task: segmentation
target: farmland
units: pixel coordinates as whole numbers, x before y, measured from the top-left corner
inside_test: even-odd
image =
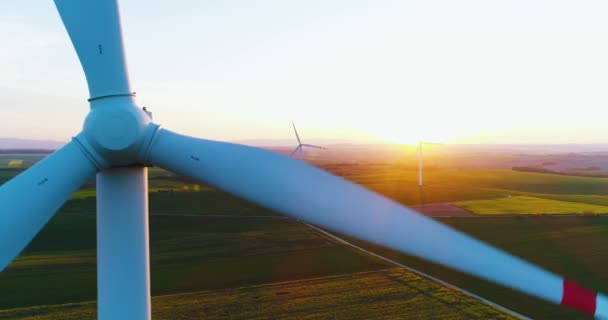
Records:
[[[20,163],[17,167],[28,167],[34,164],[39,161],[46,156],[46,154],[26,153],[27,154],[11,153],[0,153],[0,168],[4,168],[11,167],[11,163],[12,164]]]
[[[254,286],[241,287],[229,289],[158,296],[153,298],[153,319],[223,319],[239,317],[245,319],[271,319],[279,317],[282,319],[391,319],[396,318],[419,319],[439,318],[446,319],[517,319],[497,311],[470,297],[457,294],[453,290],[423,279],[402,269],[385,269],[383,270]],[[94,319],[96,315],[96,305],[92,302],[83,303],[37,307],[0,311],[0,317],[7,320],[16,319],[48,320],[57,318],[78,320],[85,319]]]
[[[442,290],[428,289],[432,294],[425,298],[408,294],[411,273],[398,282],[391,266],[324,237],[299,222],[160,169],[152,168],[150,172],[150,217],[152,289],[155,317],[226,317],[220,312],[228,312],[238,318],[269,318],[259,310],[281,313],[286,318],[306,314],[315,319],[336,318],[353,319],[368,312],[386,312],[386,318],[406,313],[422,319],[433,317],[458,318],[498,318],[487,314],[496,311],[483,305],[471,304],[478,312],[432,304]],[[384,164],[323,164],[326,169],[407,205],[453,202],[474,213],[489,215],[470,218],[448,218],[441,221],[551,270],[596,289],[608,288],[608,273],[601,268],[608,260],[608,217],[533,217],[525,214],[601,212],[608,203],[608,179],[564,176],[501,170],[463,170],[430,168],[426,174],[424,188],[417,187],[417,170],[407,166]],[[95,283],[95,192],[92,180],[67,203],[17,260],[0,277],[0,290],[13,294],[0,297],[0,318],[17,319],[83,318],[94,314]],[[569,319],[581,316],[575,313],[451,270],[355,240],[359,245],[435,276],[533,318]],[[293,292],[305,297],[307,292],[318,292],[319,298],[284,302],[284,292]],[[360,280],[368,286],[378,282],[373,293],[355,292]],[[454,302],[469,298],[452,292]],[[11,169],[4,172],[6,179],[19,172]],[[328,316],[327,308],[339,310]],[[179,313],[171,306],[179,306],[183,312]],[[504,216],[500,214],[517,214],[522,216]],[[431,308],[416,308],[428,304]]]
[[[179,216],[151,216],[150,221],[150,234],[152,286],[153,295],[179,293],[207,289],[220,289],[249,285],[372,270],[386,268],[385,264],[370,259],[358,253],[328,241],[300,223],[284,219],[222,219],[207,217]],[[56,304],[92,300],[96,298],[95,267],[95,216],[90,214],[58,214],[16,261],[0,275],[0,290],[11,293],[0,298],[0,308],[14,308],[44,304]],[[40,289],[32,292],[32,286]]]
[[[608,179],[557,175],[536,173],[520,172],[509,170],[463,170],[441,169],[428,169],[425,174],[425,184],[432,186],[448,186],[475,189],[482,195],[486,192],[491,191],[499,192],[506,191],[515,191],[523,193],[528,193],[562,195],[608,195]],[[395,165],[370,165],[369,167],[361,165],[355,166],[352,169],[343,164],[341,168],[334,169],[331,165],[327,168],[338,174],[364,185],[374,185],[380,183],[384,185],[397,185],[402,184],[406,188],[408,183],[414,185],[417,180],[417,170],[407,167],[402,167]]]
[[[445,223],[556,273],[564,275],[588,287],[605,292],[608,285],[608,273],[604,267],[608,257],[608,217],[599,216],[595,217],[559,216],[511,216],[495,217],[486,217],[457,219],[453,218],[439,219]],[[354,240],[356,244],[451,283],[534,319],[585,319],[580,315],[571,311],[487,282],[425,261],[366,243]]]
[[[584,214],[588,215],[608,213],[608,206],[604,206],[566,201],[555,200],[524,196],[517,196],[507,198],[487,200],[475,200],[455,202],[456,205],[473,213],[481,215],[510,214]]]

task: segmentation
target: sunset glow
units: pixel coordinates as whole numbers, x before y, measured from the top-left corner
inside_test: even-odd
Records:
[[[121,3],[125,41],[132,85],[138,93],[138,101],[154,112],[155,120],[188,134],[223,140],[272,139],[292,139],[290,123],[293,119],[313,142],[322,140],[379,141],[414,143],[420,139],[457,143],[595,143],[608,141],[604,133],[608,82],[608,42],[604,41],[608,32],[608,5],[602,2],[573,2],[517,1],[498,4],[472,0],[455,4],[448,1],[366,1],[354,3],[347,1],[310,1],[300,4],[265,1],[256,4],[240,1],[224,4],[185,0],[178,7],[169,2],[132,0]],[[0,37],[4,43],[0,58],[0,136],[67,140],[80,129],[88,107],[84,76],[51,1],[32,4],[23,1],[0,3]]]

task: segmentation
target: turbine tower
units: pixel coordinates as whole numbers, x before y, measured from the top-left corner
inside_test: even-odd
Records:
[[[293,155],[299,152],[300,158],[300,160],[304,161],[303,147],[307,147],[326,150],[328,149],[323,147],[313,145],[311,144],[304,144],[302,143],[298,133],[295,125],[293,121],[292,124],[298,143],[298,145],[296,148],[290,155],[290,157],[293,157]]]
[[[417,147],[417,151],[419,163],[418,178],[418,186],[421,187],[423,186],[423,157],[424,159],[423,152],[423,145],[443,145],[442,143],[426,142],[420,140]]]
[[[569,306],[587,314],[602,318],[608,317],[608,298],[474,238],[355,184],[310,165],[270,151],[246,146],[185,136],[160,127],[136,104],[128,77],[116,0],[54,0],[82,65],[88,83],[90,111],[85,120],[82,131],[69,143],[0,187],[0,272],[9,265],[71,195],[92,178],[97,176],[97,228],[98,320],[146,320],[151,318],[148,238],[147,165],[154,165],[207,184],[243,199],[313,224],[440,264],[537,297],[553,303]]]

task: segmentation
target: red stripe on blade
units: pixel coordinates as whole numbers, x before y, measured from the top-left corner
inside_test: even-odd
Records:
[[[563,285],[563,295],[561,303],[563,305],[571,307],[583,312],[593,315],[595,314],[596,306],[596,301],[597,293],[583,287],[582,287],[575,283],[564,278]]]

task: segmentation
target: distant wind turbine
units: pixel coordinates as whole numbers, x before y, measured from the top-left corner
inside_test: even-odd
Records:
[[[423,186],[423,145],[427,144],[428,145],[443,145],[442,143],[438,143],[430,142],[419,141],[417,149],[418,155],[419,165],[418,186],[421,187]]]
[[[322,147],[309,144],[304,144],[302,143],[298,133],[295,125],[293,121],[292,124],[298,143],[298,145],[296,148],[290,155],[290,157],[293,157],[299,150],[300,160],[304,160],[303,150],[303,147],[307,147],[319,149],[327,150],[327,148]]]

